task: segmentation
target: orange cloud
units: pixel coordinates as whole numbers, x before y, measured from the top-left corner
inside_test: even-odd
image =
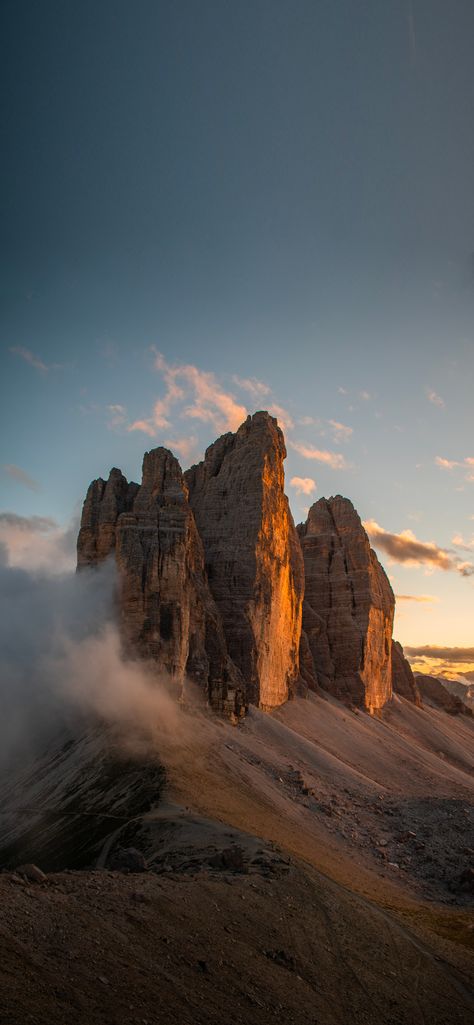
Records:
[[[435,596],[422,594],[418,595],[411,595],[395,594],[396,601],[401,602],[429,603],[435,603],[439,601],[439,598]]]
[[[335,470],[347,469],[347,464],[342,454],[325,450],[320,450],[310,445],[300,442],[289,442],[292,448],[305,458],[312,460],[318,461],[329,466]]]
[[[454,554],[448,550],[438,546],[433,542],[424,542],[416,538],[415,534],[409,529],[397,534],[386,531],[374,520],[368,520],[363,524],[374,546],[383,550],[396,562],[417,566],[425,565],[435,569],[440,569],[444,571],[457,571],[463,576],[470,576],[474,574],[474,567],[471,563],[463,562]]]
[[[235,431],[247,416],[247,408],[238,403],[232,394],[224,390],[213,373],[204,371],[191,364],[170,365],[162,354],[153,350],[155,354],[154,367],[162,374],[166,387],[165,395],[155,402],[151,417],[135,420],[128,428],[129,431],[141,431],[154,438],[160,430],[169,429],[171,425],[170,416],[174,407],[181,402],[187,403],[179,412],[179,416],[212,424],[217,431]]]

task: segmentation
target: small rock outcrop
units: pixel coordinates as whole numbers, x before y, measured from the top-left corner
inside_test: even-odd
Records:
[[[428,701],[447,712],[453,715],[463,714],[472,715],[472,710],[465,705],[460,698],[450,692],[439,678],[426,674],[416,673],[416,680],[422,699]]]
[[[413,703],[419,708],[422,704],[420,691],[410,665],[404,655],[402,645],[396,641],[392,641],[392,687],[394,692],[397,693]]]
[[[240,670],[246,683],[248,699],[266,710],[286,702],[299,676],[299,648],[304,580],[302,555],[284,487],[283,463],[286,453],[283,435],[275,419],[263,411],[248,417],[235,434],[227,433],[207,449],[204,461],[193,467],[185,474],[191,505],[204,546],[206,566],[210,587],[221,617],[230,657]]]
[[[240,676],[228,657],[222,625],[205,576],[203,548],[188,500],[188,493],[178,461],[167,449],[158,448],[144,455],[142,484],[128,483],[119,470],[112,470],[108,482],[98,479],[90,485],[85,502],[78,542],[78,568],[97,565],[113,552],[119,575],[118,603],[122,637],[127,651],[151,660],[171,677],[180,692],[187,676],[199,683],[214,708],[231,713],[240,710],[243,700]]]
[[[303,640],[307,681],[307,646],[311,653],[314,669],[313,681],[342,700],[365,707],[372,713],[382,708],[392,696],[392,630],[395,600],[389,581],[373,550],[356,510],[348,499],[338,496],[328,499],[322,498],[311,507],[307,521],[298,528],[304,558],[305,578],[305,598],[303,608]]]

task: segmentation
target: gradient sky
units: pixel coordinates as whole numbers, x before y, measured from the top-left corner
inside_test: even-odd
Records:
[[[238,424],[246,411],[269,407],[283,419],[288,446],[287,487],[296,521],[315,498],[340,492],[353,500],[399,595],[396,634],[404,644],[472,647],[474,640],[474,443],[473,420],[474,320],[474,6],[471,0],[177,0],[3,1],[1,5],[2,201],[0,510],[0,528],[13,558],[61,566],[67,533],[90,480],[117,465],[137,480],[144,449],[170,442],[185,466],[196,460],[213,437]]]

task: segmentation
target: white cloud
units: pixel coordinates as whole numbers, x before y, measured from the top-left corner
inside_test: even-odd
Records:
[[[235,384],[241,389],[248,392],[252,397],[257,398],[269,395],[271,391],[270,387],[264,383],[253,377],[249,378],[242,378],[236,375],[233,375],[232,379]]]
[[[127,420],[127,412],[125,407],[119,404],[113,404],[107,406],[109,417],[107,424],[108,429],[112,430],[116,430],[125,425]]]
[[[292,448],[305,458],[323,463],[335,470],[340,470],[347,469],[347,465],[343,455],[340,453],[317,449],[313,446],[300,442],[289,442]]]
[[[61,527],[53,518],[36,516],[25,517],[9,512],[0,513],[0,544],[5,547],[8,564],[13,567],[20,567],[32,572],[41,570],[53,574],[58,574],[73,569],[76,562],[75,543],[77,524],[72,525],[68,528]]]
[[[295,488],[297,494],[311,495],[316,490],[316,481],[313,479],[308,477],[304,478],[297,476],[293,476],[290,481],[290,485]]]

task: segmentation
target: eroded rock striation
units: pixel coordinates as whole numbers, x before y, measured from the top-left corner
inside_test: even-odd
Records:
[[[188,491],[178,461],[167,449],[158,448],[144,455],[142,485],[129,484],[118,469],[112,470],[108,482],[98,479],[90,485],[84,505],[78,544],[78,567],[95,566],[113,553],[117,565],[119,582],[118,599],[121,632],[127,651],[151,660],[171,677],[180,693],[187,676],[199,683],[213,706],[228,713],[239,712],[244,702],[241,677],[228,656],[220,618],[210,591],[205,571],[203,547],[188,500]]]
[[[402,645],[396,641],[392,641],[392,683],[393,691],[413,702],[416,706],[421,707],[422,704],[420,692],[418,685],[409,663],[404,655]]]
[[[206,567],[211,590],[221,616],[229,653],[246,682],[248,699],[266,710],[285,702],[299,676],[299,653],[304,575],[301,550],[284,489],[283,463],[286,453],[283,435],[275,419],[265,411],[248,417],[235,434],[227,433],[207,449],[204,461],[193,467],[185,474],[191,505],[204,546]]]
[[[305,580],[305,597],[303,609],[303,621],[306,679],[310,683],[307,655],[307,647],[311,653],[314,668],[313,681],[339,698],[366,707],[371,713],[381,709],[392,696],[392,631],[395,600],[389,581],[373,550],[356,510],[348,499],[337,496],[317,501],[310,510],[307,521],[298,528],[304,558]]]

